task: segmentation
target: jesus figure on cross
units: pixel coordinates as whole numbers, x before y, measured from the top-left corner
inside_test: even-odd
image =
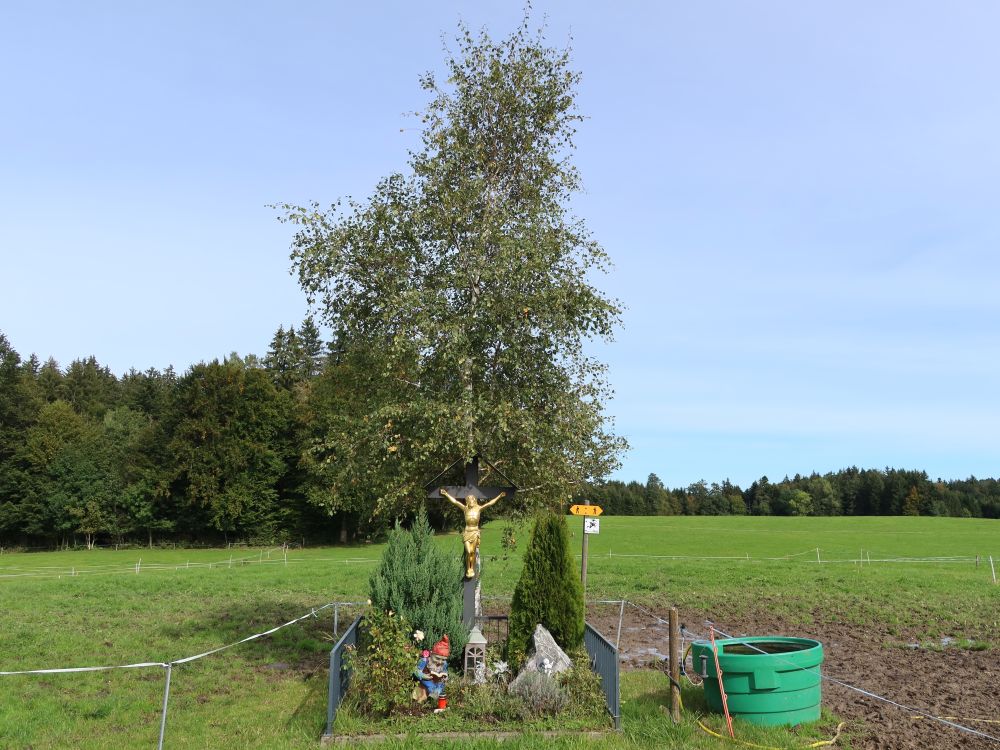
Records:
[[[463,533],[463,540],[466,564],[466,579],[471,580],[475,577],[475,568],[476,554],[479,547],[481,534],[480,529],[480,517],[481,511],[495,503],[505,496],[506,492],[500,492],[497,496],[482,504],[478,502],[474,494],[468,494],[464,505],[442,487],[438,492],[445,498],[463,511],[465,519],[465,527]]]

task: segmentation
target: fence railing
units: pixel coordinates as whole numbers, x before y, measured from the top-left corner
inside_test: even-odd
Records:
[[[617,648],[588,623],[585,623],[584,642],[586,649],[591,660],[592,669],[600,676],[602,690],[605,696],[607,709],[614,723],[615,729],[621,729],[620,703],[619,656]]]
[[[331,735],[337,710],[349,686],[351,678],[351,671],[344,668],[344,655],[347,648],[357,645],[360,625],[364,615],[358,615],[330,652],[330,664],[326,735]]]
[[[489,643],[499,643],[506,640],[508,636],[508,615],[480,615],[475,618],[476,624]]]

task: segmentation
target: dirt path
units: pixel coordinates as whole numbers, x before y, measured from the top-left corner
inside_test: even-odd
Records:
[[[878,627],[852,627],[823,621],[821,615],[805,632],[764,615],[745,621],[717,622],[718,629],[733,635],[779,635],[809,637],[820,641],[824,648],[823,675],[940,717],[962,717],[955,722],[1000,738],[1000,654],[997,650],[971,651],[951,647],[938,650],[887,645],[906,640],[881,631]],[[865,696],[827,680],[823,685],[823,706],[852,723],[853,747],[866,750],[943,750],[1000,748],[1000,744],[927,719],[915,719],[913,713]],[[620,647],[624,669],[650,667],[662,661],[668,651],[666,626],[632,606],[626,606],[621,626]],[[618,636],[619,608],[608,605],[590,608],[587,619],[614,643]],[[708,632],[701,613],[681,611],[681,622],[700,637]],[[657,614],[666,619],[665,611]],[[977,721],[987,719],[998,723]]]

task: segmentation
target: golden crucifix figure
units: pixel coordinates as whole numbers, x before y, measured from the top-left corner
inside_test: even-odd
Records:
[[[474,494],[467,494],[465,503],[460,502],[442,487],[439,494],[463,511],[465,519],[465,527],[463,533],[463,540],[466,563],[466,578],[472,580],[475,576],[475,566],[476,554],[479,547],[481,534],[480,529],[480,515],[481,511],[500,500],[507,493],[501,492],[492,499],[480,505]]]

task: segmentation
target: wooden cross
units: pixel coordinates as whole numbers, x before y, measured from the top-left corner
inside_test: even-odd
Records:
[[[452,471],[459,462],[455,463],[428,483],[425,487],[429,490],[428,497],[432,499],[446,499],[457,506],[466,508],[466,527],[463,533],[463,542],[466,554],[466,574],[463,585],[463,621],[466,627],[472,627],[480,613],[479,598],[479,573],[478,568],[480,529],[479,506],[486,507],[502,497],[512,497],[516,491],[516,486],[480,488],[479,484],[480,478],[479,457],[478,455],[465,465],[465,486],[441,486],[436,482]],[[488,465],[505,479],[509,480],[494,466],[487,461]],[[468,501],[469,496],[476,498],[474,504]]]
[[[465,465],[465,486],[442,486],[435,484],[438,478],[446,474],[454,468],[454,464],[425,486],[429,490],[428,499],[444,499],[439,490],[443,489],[454,497],[464,498],[471,494],[481,503],[497,498],[502,492],[508,500],[513,497],[517,487],[512,484],[505,487],[491,487],[483,488],[479,487],[480,475],[480,459],[478,455]],[[487,461],[488,465],[503,476],[499,470]]]

